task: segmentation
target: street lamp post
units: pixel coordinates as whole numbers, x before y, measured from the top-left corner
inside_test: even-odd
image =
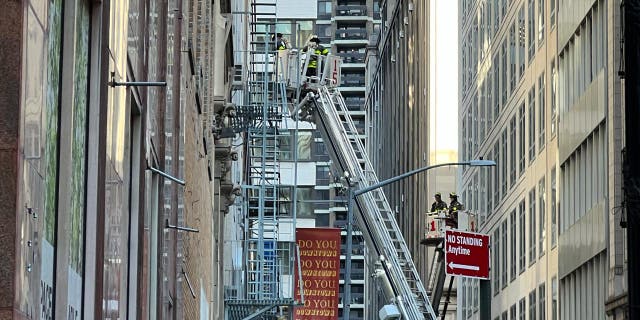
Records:
[[[351,264],[352,244],[353,222],[353,209],[355,198],[363,194],[416,174],[435,168],[449,166],[476,166],[480,167],[485,166],[496,166],[496,162],[492,160],[477,159],[468,161],[444,163],[424,167],[410,171],[405,173],[382,181],[370,186],[357,190],[349,189],[348,196],[347,217],[348,221],[347,228],[347,249],[345,257],[345,284],[343,302],[343,318],[346,320],[350,319],[351,289]]]

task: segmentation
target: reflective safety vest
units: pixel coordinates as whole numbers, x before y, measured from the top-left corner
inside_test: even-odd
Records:
[[[318,46],[314,51],[314,55],[311,56],[308,66],[308,68],[313,68],[313,69],[317,68],[317,62],[318,58],[317,55],[321,55],[325,56],[328,55],[329,51],[328,49],[320,45],[318,45]]]

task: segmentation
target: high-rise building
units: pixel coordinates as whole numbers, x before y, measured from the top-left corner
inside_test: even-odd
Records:
[[[368,46],[367,69],[368,84],[366,102],[368,149],[370,157],[381,180],[393,177],[432,164],[439,160],[450,160],[452,154],[432,149],[430,135],[433,131],[431,117],[430,48],[430,27],[431,1],[381,1],[379,14],[382,21]],[[396,210],[396,218],[406,241],[420,276],[424,283],[428,283],[433,251],[419,242],[424,238],[426,214],[430,209],[433,194],[438,191],[447,194],[453,190],[439,188],[454,188],[455,172],[446,169],[440,172],[432,171],[401,180],[384,188],[391,207]],[[433,309],[440,309],[435,304]]]
[[[359,138],[365,143],[367,139],[365,126],[366,116],[364,111],[366,83],[366,51],[370,36],[380,27],[380,0],[318,0],[318,18],[315,25],[315,30],[323,45],[330,47],[330,53],[342,57],[341,82],[340,91],[344,98],[349,113],[358,129]],[[354,229],[352,236],[352,251],[347,253],[347,228],[348,220],[345,194],[340,192],[340,180],[341,172],[333,171],[322,139],[318,133],[314,137],[314,155],[316,162],[316,188],[317,200],[329,202],[317,203],[315,211],[317,217],[322,217],[328,214],[325,221],[331,226],[343,229],[341,233],[342,240],[340,294],[344,296],[346,282],[344,278],[347,273],[345,269],[347,256],[351,257],[350,286],[350,301],[340,300],[338,316],[342,317],[345,304],[349,304],[349,319],[369,319],[379,310],[365,309],[367,292],[366,286],[370,267],[365,261],[365,244],[361,231]]]
[[[469,208],[480,213],[480,232],[491,235],[491,301],[480,296],[478,280],[461,280],[460,308],[459,319],[479,319],[479,309],[491,305],[491,319],[542,318],[558,319],[617,318],[623,315],[624,304],[618,298],[625,294],[624,234],[619,224],[621,200],[621,160],[622,136],[620,82],[617,72],[620,61],[618,46],[620,34],[619,2],[598,0],[576,1],[534,0],[461,0],[459,4],[459,94],[460,158],[477,158],[494,159],[499,165],[491,171],[465,170],[461,182],[461,189]]]

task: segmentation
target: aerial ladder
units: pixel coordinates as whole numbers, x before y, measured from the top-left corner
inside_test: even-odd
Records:
[[[360,138],[356,127],[349,114],[344,100],[338,88],[340,73],[340,58],[331,56],[317,56],[319,74],[314,77],[305,77],[308,61],[298,68],[300,59],[293,52],[289,57],[291,70],[303,70],[299,73],[291,72],[289,76],[290,83],[303,86],[310,93],[301,97],[301,101],[291,112],[291,116],[314,122],[322,135],[329,154],[334,164],[344,175],[344,179],[353,196],[355,190],[362,190],[379,182],[376,174]],[[382,189],[378,188],[354,197],[354,206],[353,210],[356,222],[372,252],[377,256],[386,279],[386,288],[383,288],[388,300],[396,306],[402,319],[436,319],[436,315],[413,261],[410,252],[395,218],[392,210]]]

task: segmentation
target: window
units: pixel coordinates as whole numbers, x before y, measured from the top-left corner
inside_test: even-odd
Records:
[[[509,315],[509,319],[512,320],[516,320],[517,315],[516,308],[516,304],[513,304],[510,308]]]
[[[508,316],[507,311],[504,311],[501,316],[501,319],[504,320],[508,320]]]
[[[472,282],[473,282],[473,279],[467,279],[467,282],[466,287],[467,285],[466,298],[467,300],[469,305],[467,309],[468,312],[467,317],[469,318],[472,314],[473,313],[472,306],[472,300],[473,290],[474,290]]]
[[[608,282],[606,269],[608,270],[606,253],[601,253],[585,262],[572,272],[559,280],[559,296],[561,297],[563,305],[558,311],[562,313],[559,316],[560,319],[583,319],[598,315],[599,318],[604,318],[605,310],[605,306],[601,303],[595,303],[607,300],[607,286]],[[569,306],[577,306],[573,309]]]
[[[502,269],[503,271],[501,275],[502,277],[502,288],[505,288],[507,285],[507,281],[508,269],[507,265],[508,261],[507,250],[508,245],[507,238],[507,233],[508,229],[507,220],[505,219],[502,223],[501,232],[502,240],[501,238],[502,248],[501,258],[502,262]]]
[[[373,18],[377,20],[381,19],[381,13],[380,15],[381,10],[380,9],[380,5],[379,1],[374,1],[373,6]]]
[[[584,20],[585,22],[580,24],[567,44],[560,54],[557,63],[559,78],[559,88],[558,93],[562,96],[559,100],[559,109],[563,112],[571,108],[574,104],[582,95],[589,85],[604,66],[606,55],[602,47],[605,46],[606,28],[606,18],[603,12],[604,1],[598,1],[596,5],[590,10]]]
[[[496,3],[493,8],[494,10],[494,15],[493,13],[494,21],[494,34],[497,33],[498,30],[500,26],[501,16],[500,11],[500,7],[501,7],[498,3],[498,1],[495,1]]]
[[[316,185],[328,185],[331,183],[330,179],[331,177],[330,168],[329,166],[317,165],[316,168]],[[320,191],[319,189],[318,192]]]
[[[540,214],[539,221],[539,255],[543,256],[545,252],[546,228],[546,223],[545,208],[546,204],[545,183],[545,179],[544,177],[538,182],[539,214]]]
[[[509,92],[507,81],[508,81],[507,76],[508,65],[507,64],[507,43],[505,40],[502,44],[501,52],[502,68],[501,73],[502,71],[501,81],[502,85],[501,86],[502,102],[501,102],[503,106],[507,104],[506,103],[507,96],[510,91]]]
[[[473,312],[476,313],[479,309],[479,305],[480,287],[480,280],[476,279],[474,279],[473,282]]]
[[[510,132],[509,149],[510,161],[509,159],[510,179],[509,187],[511,188],[515,184],[516,176],[516,119],[515,115],[511,118],[509,128]]]
[[[312,137],[312,132],[308,131],[300,131],[298,137],[297,144],[298,142],[297,151],[298,160],[311,160],[311,154],[313,138]],[[293,141],[293,137],[292,132],[288,132],[284,131],[286,132],[278,137],[279,149],[279,160],[289,161],[294,159]]]
[[[551,73],[552,71],[551,80],[551,135],[554,136],[556,131],[557,104],[557,88],[558,76],[555,63],[555,60],[551,60]]]
[[[296,189],[297,201],[298,203],[296,207],[298,217],[305,218],[307,217],[312,218],[314,217],[314,212],[315,204],[313,201],[313,187],[297,187]],[[291,194],[291,190],[290,192],[289,199],[292,199]]]
[[[299,48],[304,47],[308,38],[313,34],[314,26],[313,21],[309,20],[305,20],[303,21],[296,21],[295,27],[297,31],[293,31],[298,34],[296,36],[296,46]],[[331,37],[330,34],[326,40],[330,41]]]
[[[558,0],[551,0],[550,7],[550,29],[552,29],[555,27],[556,19],[556,5],[557,7],[556,1]]]
[[[323,37],[327,38],[325,37],[331,38],[332,36],[332,25],[330,24],[318,24],[317,26],[316,24],[317,35],[322,38]],[[304,38],[304,40],[305,42],[307,38]]]
[[[492,108],[493,104],[493,91],[492,93],[493,87],[493,70],[489,70],[487,73],[486,83],[485,90],[486,106],[487,132],[489,132],[493,125],[494,116],[493,111],[494,113],[494,108]]]
[[[479,196],[477,196],[478,205],[479,219],[478,223],[481,224],[483,223],[485,218],[488,211],[487,204],[487,197],[488,199],[487,191],[487,187],[490,179],[490,175],[489,170],[483,170],[478,173],[479,177],[478,182],[478,188],[479,188],[478,192]]]
[[[483,222],[487,218],[493,213],[494,205],[494,194],[497,188],[495,188],[496,182],[493,178],[495,177],[495,173],[491,173],[498,171],[494,169],[495,170],[484,170],[485,174],[486,191],[489,194],[484,197],[487,199],[487,205],[485,217],[479,219]],[[494,153],[489,152],[488,156],[490,160],[491,159],[496,159]],[[480,227],[483,223],[479,223],[479,227]]]
[[[539,286],[538,290],[539,298],[539,312],[540,316],[539,319],[541,320],[545,320],[545,310],[546,306],[545,303],[546,291],[546,287],[544,283],[543,283]]]
[[[535,289],[529,293],[529,318],[530,320],[534,320],[537,319],[536,316],[536,291]]]
[[[493,105],[494,107],[494,118],[497,123],[500,114],[501,102],[500,96],[501,98],[500,91],[500,70],[499,57],[496,55],[493,59],[493,89],[495,100]]]
[[[544,12],[545,8],[545,2],[547,1],[541,0],[537,0],[538,2],[538,46],[540,46],[543,44],[545,36],[545,16]]]
[[[478,130],[478,137],[475,141],[483,141],[485,134],[485,128],[487,120],[486,111],[486,102],[485,98],[486,94],[486,80],[480,87],[478,96],[479,100],[478,105],[479,109],[478,120],[479,120],[478,125],[479,125]]]
[[[467,317],[467,308],[470,304],[467,300],[466,302],[467,279],[463,277],[462,280],[460,292],[460,303],[462,314],[462,319],[466,319]]]
[[[526,239],[525,235],[526,217],[525,201],[524,199],[518,204],[519,223],[518,222],[519,228],[518,240],[519,242],[519,269],[520,273],[524,272],[526,265],[526,243],[525,239]]]
[[[528,124],[529,132],[528,136],[529,144],[529,162],[532,163],[536,156],[536,146],[535,123],[535,114],[536,116],[535,107],[535,85],[529,90],[528,97]]]
[[[564,188],[559,189],[559,232],[562,233],[584,216],[595,205],[603,201],[606,185],[606,164],[605,158],[606,150],[604,126],[600,124],[582,143],[567,160],[562,164],[559,178]]]
[[[525,7],[521,6],[518,12],[518,47],[519,79],[523,77],[524,74],[526,57],[525,55],[526,35],[526,29],[524,12],[524,8]]]
[[[536,258],[536,252],[537,254],[536,247],[537,242],[536,239],[536,192],[534,187],[529,193],[529,228],[530,226],[529,235],[529,265],[531,265],[535,262]]]
[[[467,127],[466,123],[467,119],[467,115],[464,115],[461,122],[463,124],[461,130],[461,145],[462,143],[461,149],[461,153],[462,159],[466,159],[471,158],[469,157],[467,149],[468,145],[467,143],[469,138],[468,137]]]
[[[499,227],[494,231],[493,238],[495,243],[493,249],[492,259],[493,263],[493,277],[494,281],[492,281],[494,285],[494,295],[498,294],[500,290],[500,256],[499,258],[500,252],[500,231]]]
[[[526,157],[525,148],[526,150],[525,141],[525,105],[523,101],[519,108],[518,114],[519,118],[518,135],[518,151],[519,174],[520,176],[524,173],[525,169],[526,161]]]
[[[530,64],[535,53],[535,23],[534,0],[528,0],[528,56],[528,60]]]
[[[515,85],[517,76],[516,69],[517,62],[516,61],[516,46],[517,46],[515,33],[516,33],[515,21],[511,25],[509,32],[509,94],[511,95],[515,89]]]
[[[318,18],[325,18],[329,17],[330,18],[332,14],[332,6],[331,1],[318,1]]]
[[[551,304],[552,320],[557,320],[558,318],[558,289],[557,276],[553,276],[552,279],[552,302]]]
[[[556,196],[557,192],[556,181],[556,169],[554,166],[551,170],[551,228],[551,248],[555,248],[557,241],[557,213]]]
[[[502,144],[501,158],[502,166],[501,182],[502,188],[502,192],[501,190],[502,195],[506,195],[507,189],[508,180],[507,173],[508,173],[507,168],[508,168],[507,161],[508,154],[507,153],[507,129],[505,128],[502,133],[502,140],[501,138]]]
[[[472,101],[472,124],[471,122],[472,127],[470,129],[472,134],[472,138],[471,142],[473,146],[472,151],[470,155],[474,156],[478,149],[479,131],[480,125],[481,127],[478,105],[477,92]]]
[[[496,208],[498,207],[501,198],[500,185],[500,170],[497,170],[505,165],[503,164],[505,163],[499,162],[498,164],[498,168],[489,171],[493,172],[494,176],[492,187],[493,195],[493,202]],[[497,161],[500,161],[500,143],[499,138],[494,145],[493,150],[494,159]]]
[[[504,18],[508,9],[508,5],[507,0],[501,0],[501,18]]]
[[[546,107],[545,100],[545,87],[546,83],[545,78],[545,73],[543,72],[538,79],[538,111],[539,117],[538,115],[539,141],[538,141],[540,153],[544,148],[546,140],[545,133],[546,125],[545,127],[546,114],[545,105]]]
[[[511,281],[515,280],[516,276],[516,260],[517,262],[516,251],[517,248],[516,243],[516,209],[513,209],[510,215],[510,256],[509,260],[511,261],[510,270],[510,279]]]
[[[470,210],[473,211],[477,212],[479,208],[478,205],[478,197],[477,192],[478,194],[478,189],[477,189],[479,185],[478,180],[478,173],[477,171],[475,175],[474,173],[473,179],[468,191],[468,205]]]
[[[520,299],[518,305],[519,303],[519,319],[521,320],[525,320],[526,316],[526,302],[525,297],[524,297]]]

